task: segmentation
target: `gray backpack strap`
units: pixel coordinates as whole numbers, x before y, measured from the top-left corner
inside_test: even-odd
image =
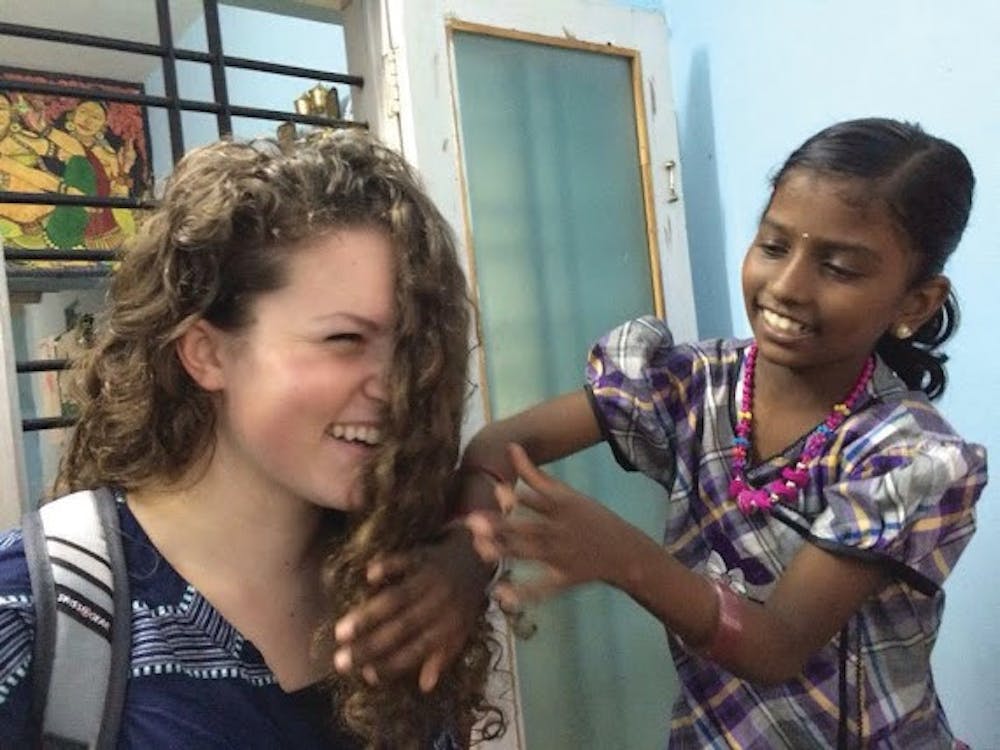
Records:
[[[32,688],[30,724],[33,736],[41,737],[44,712],[51,673],[55,639],[55,605],[54,584],[45,543],[44,533],[38,511],[25,513],[22,518],[22,530],[24,549],[30,576],[35,616],[35,630],[33,643],[32,666],[33,679]]]
[[[127,576],[114,496],[107,490],[79,492],[57,499],[24,518],[25,547],[36,606],[36,637],[34,654],[35,702],[32,713],[40,723],[43,748],[109,750],[116,746],[127,681],[131,635],[131,610]]]

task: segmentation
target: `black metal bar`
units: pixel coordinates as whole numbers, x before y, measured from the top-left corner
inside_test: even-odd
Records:
[[[116,38],[85,34],[49,28],[37,27],[0,22],[0,35],[10,36],[62,43],[156,56],[162,55],[163,50],[155,45]]]
[[[102,100],[168,108],[176,103],[167,97],[144,94],[131,94],[122,92],[98,91],[90,88],[33,82],[26,82],[0,79],[0,91],[14,91],[86,98],[98,97]],[[220,105],[213,102],[177,99],[176,105],[179,109],[217,114],[220,110]]]
[[[84,34],[49,28],[27,26],[0,22],[0,35],[4,35],[48,41],[162,57],[171,54],[178,60],[212,64],[212,54],[194,50],[174,49],[169,45],[163,45],[161,36],[161,46],[115,38]],[[359,87],[364,87],[364,78],[359,76],[267,62],[238,57],[222,56],[226,66],[253,70],[294,77],[313,79]]]
[[[173,45],[171,21],[168,0],[157,0],[156,5],[160,45],[163,52],[162,65],[165,93],[171,103],[167,108],[167,113],[172,159],[175,164],[184,154],[184,147],[181,117],[181,111],[177,104],[179,96],[175,51]]]
[[[253,60],[235,57],[225,56],[224,61],[226,67],[231,67],[245,69],[328,82],[341,83],[360,88],[364,86],[364,79],[360,76],[330,72],[319,70]]]
[[[91,196],[44,192],[31,193],[8,191],[0,191],[0,204],[59,205],[65,205],[89,207],[123,208],[134,209],[150,209],[156,207],[157,202],[143,199],[109,196]]]
[[[96,91],[92,88],[35,82],[8,80],[0,79],[0,92],[5,90],[65,96],[72,96],[82,98],[93,98],[99,94],[99,98],[103,100],[135,104],[168,107],[171,103],[167,97],[144,94],[132,94],[124,92]],[[194,102],[198,108],[207,111],[214,111],[218,109],[217,105]]]
[[[295,113],[249,107],[228,106],[229,115],[318,125],[332,127],[368,127],[366,122],[336,120],[318,115],[302,115]],[[116,101],[168,108],[174,106],[183,111],[199,111],[220,116],[224,108],[218,103],[180,99],[172,101],[168,97],[108,92],[100,91],[101,100]],[[96,95],[93,90],[84,88],[49,84],[5,81],[0,78],[0,91],[11,90],[88,98],[92,98]],[[13,194],[0,192],[0,196]],[[14,199],[6,202],[19,202]]]
[[[26,267],[13,263],[6,266],[6,273],[9,279],[42,279],[49,280],[53,279],[62,280],[96,279],[111,276],[111,266],[102,264],[79,268],[66,267],[62,268],[42,268]]]
[[[48,359],[16,361],[16,373],[27,373],[61,371],[70,369],[70,363],[68,359]]]
[[[83,262],[108,262],[118,260],[117,252],[110,250],[85,250],[63,249],[27,250],[5,247],[3,253],[4,259],[10,261],[60,261]]]
[[[71,427],[76,424],[76,419],[72,417],[46,417],[44,418],[22,419],[22,431],[28,432]]]
[[[210,65],[215,99],[220,105],[220,110],[217,116],[218,131],[220,136],[232,134],[232,119],[226,83],[226,71],[223,56],[222,42],[217,0],[203,0],[208,50],[211,57]]]
[[[364,78],[360,76],[315,69],[232,56],[223,55],[222,59],[227,68],[238,68],[292,77],[303,78],[335,83],[341,83],[360,88],[364,87]],[[210,54],[203,52],[191,50],[177,49],[175,53],[176,58],[180,60],[210,64],[212,59]]]

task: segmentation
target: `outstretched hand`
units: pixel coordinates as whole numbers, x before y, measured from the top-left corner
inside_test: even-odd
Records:
[[[496,493],[502,507],[524,507],[534,512],[505,517],[497,512],[478,511],[469,515],[464,523],[472,531],[476,550],[484,560],[490,562],[505,558],[533,561],[539,565],[541,572],[526,581],[507,580],[498,584],[493,592],[503,608],[516,610],[526,604],[543,600],[576,585],[600,580],[620,587],[633,572],[630,552],[640,531],[597,501],[580,493],[536,467],[521,446],[512,443],[507,449],[515,471],[526,486],[516,493],[507,485],[498,485]]]
[[[335,625],[334,667],[342,674],[357,670],[370,685],[417,671],[419,688],[426,693],[433,690],[442,674],[462,651],[485,605],[483,590],[489,574],[474,556],[465,528],[455,527],[440,543],[374,560],[367,570],[368,582],[375,591],[370,598],[343,616]]]

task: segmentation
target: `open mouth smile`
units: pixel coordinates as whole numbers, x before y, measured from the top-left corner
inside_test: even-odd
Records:
[[[376,446],[380,444],[381,440],[381,434],[379,428],[371,425],[355,424],[335,424],[329,429],[328,434],[338,440],[353,443],[357,443],[369,446]]]
[[[816,330],[811,326],[796,319],[783,315],[765,307],[759,307],[761,317],[766,325],[775,331],[786,335],[799,336],[807,335],[812,333]]]

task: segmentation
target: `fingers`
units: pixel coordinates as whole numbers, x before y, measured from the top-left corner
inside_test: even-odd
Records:
[[[533,492],[523,492],[516,496],[522,504],[537,512],[545,514],[551,513],[555,509],[556,504],[552,497],[553,492],[559,487],[560,483],[538,468],[531,460],[524,449],[519,444],[511,443],[508,447],[508,452],[514,468],[518,475]]]
[[[499,514],[482,511],[468,514],[463,520],[464,526],[471,532],[473,547],[477,554],[486,562],[491,563],[498,562],[503,556],[503,551],[499,542],[500,532],[496,525],[503,523],[502,518]]]
[[[436,650],[425,660],[421,666],[418,678],[418,685],[421,691],[425,693],[431,692],[436,686],[445,667],[450,660],[446,651],[442,650]]]
[[[368,582],[373,585],[389,584],[394,579],[401,579],[376,593],[362,604],[351,610],[334,625],[334,636],[339,643],[348,642],[396,616],[399,611],[409,606],[420,595],[419,582],[403,579],[404,574],[417,564],[412,557],[407,555],[398,555],[378,559],[370,563],[366,572]]]
[[[510,515],[517,507],[519,503],[519,497],[512,486],[505,483],[501,483],[496,485],[494,492],[494,496],[497,501],[503,515]]]
[[[541,575],[529,580],[515,581],[505,581],[498,584],[493,591],[493,595],[502,609],[508,612],[518,612],[527,606],[539,603],[561,592],[567,587],[565,581],[551,571],[547,574]]]
[[[334,629],[335,639],[340,643],[345,643],[351,641],[371,628],[374,624],[390,618],[396,611],[405,606],[405,601],[401,600],[396,590],[379,594],[358,607],[351,610],[336,623]]]
[[[363,632],[377,623],[387,619],[411,600],[417,594],[405,586],[394,589],[389,589],[376,595],[341,618],[335,625],[334,635],[338,642],[347,642],[354,638],[356,634]],[[422,556],[412,553],[405,553],[374,559],[368,566],[366,572],[367,582],[373,586],[385,585],[402,578],[420,564]]]
[[[415,670],[422,662],[433,642],[446,636],[440,631],[448,629],[436,624],[441,608],[448,606],[435,598],[427,600],[394,599],[388,605],[378,601],[381,618],[368,620],[371,611],[360,614],[357,621],[363,625],[355,630],[350,639],[339,640],[340,626],[350,614],[341,620],[335,630],[340,645],[334,653],[334,668],[342,674],[360,667],[366,680],[372,682],[364,667],[375,669],[378,675],[394,676],[399,673]]]
[[[480,511],[470,514],[465,520],[465,526],[472,531],[474,548],[486,562],[494,562],[505,558],[542,561],[547,561],[551,554],[549,525],[544,519],[539,521],[523,519],[506,519],[496,514]]]
[[[371,685],[383,679],[392,679],[403,675],[416,673],[419,687],[423,692],[430,692],[437,684],[442,673],[460,651],[467,637],[467,628],[459,622],[459,618],[442,617],[441,613],[447,606],[447,602],[439,602],[419,613],[404,616],[406,623],[397,629],[395,624],[374,631],[369,635],[337,650],[334,663],[340,673],[344,673],[360,667],[360,674]],[[438,618],[430,623],[430,617]]]
[[[413,568],[416,562],[411,554],[399,554],[373,560],[368,566],[366,572],[367,582],[372,585],[378,585],[394,578],[400,578]]]
[[[379,682],[381,674],[390,674],[395,675],[410,671],[419,665],[418,686],[423,693],[429,693],[434,690],[447,666],[453,661],[458,651],[459,645],[456,640],[456,647],[441,648],[433,650],[421,661],[421,654],[426,653],[426,648],[422,645],[415,645],[405,659],[401,653],[398,659],[393,660],[378,668],[370,664],[365,665],[360,671],[362,676],[369,684],[374,685]]]
[[[333,665],[338,673],[358,672],[370,685],[407,674],[416,677],[421,690],[433,691],[442,674],[460,651],[481,611],[482,593],[478,583],[469,592],[462,576],[449,575],[448,558],[443,547],[387,556],[372,562],[367,571],[368,582],[381,587],[366,602],[347,613],[333,626],[337,645],[333,657]]]

